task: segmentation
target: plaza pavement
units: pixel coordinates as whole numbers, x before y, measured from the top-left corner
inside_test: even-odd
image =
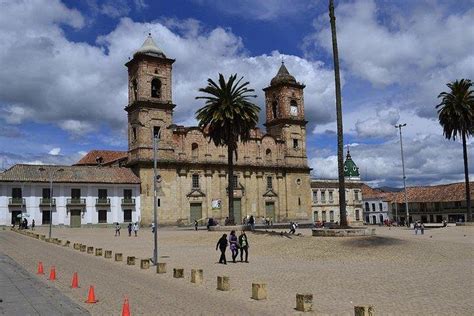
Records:
[[[8,231],[0,231],[0,250],[22,265],[31,273],[36,271],[38,261],[43,261],[46,270],[52,264],[56,265],[59,278],[54,284],[41,277],[42,282],[51,284],[95,315],[120,314],[124,295],[130,298],[132,315],[172,314],[177,315],[290,315],[299,314],[294,310],[296,293],[312,293],[315,313],[319,315],[353,315],[353,305],[374,304],[378,315],[472,315],[474,311],[474,284],[473,263],[474,229],[470,227],[453,227],[425,230],[425,235],[414,236],[412,229],[377,227],[377,237],[341,238],[318,238],[310,236],[310,230],[298,230],[303,236],[290,238],[249,233],[249,262],[224,265],[217,264],[219,254],[214,247],[222,232],[213,232],[176,229],[159,229],[159,261],[167,263],[168,274],[157,275],[153,266],[148,270],[140,270],[138,259],[152,257],[153,235],[149,229],[139,230],[139,237],[129,237],[123,228],[121,237],[114,237],[114,230],[101,228],[53,228],[53,237],[123,253],[125,261],[120,263],[44,242]],[[256,281],[267,282],[268,299],[264,301],[251,300],[251,284]],[[216,279],[218,275],[229,275],[232,290],[227,292],[216,291]],[[201,286],[189,283],[191,268],[204,269],[204,282]],[[101,301],[94,305],[84,304],[89,284],[95,285],[97,298]],[[73,271],[79,272],[80,290],[69,289]],[[173,267],[185,268],[185,279],[173,279],[172,274]],[[125,266],[126,256],[137,256],[137,266]],[[47,234],[47,228],[39,228],[38,232]]]
[[[90,315],[88,311],[74,303],[71,299],[67,297],[55,288],[43,283],[6,255],[0,253],[0,315],[18,316],[35,315],[48,315],[52,316],[69,315]]]

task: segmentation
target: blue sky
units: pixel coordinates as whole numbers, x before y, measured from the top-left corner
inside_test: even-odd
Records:
[[[195,125],[193,114],[200,105],[194,98],[199,87],[205,86],[207,77],[238,72],[246,77],[259,94],[257,103],[263,107],[262,90],[276,73],[282,59],[296,79],[306,84],[305,95],[309,161],[316,177],[336,177],[336,141],[335,134],[334,81],[327,1],[279,0],[254,1],[244,0],[234,2],[202,0],[154,1],[149,0],[81,1],[38,0],[12,1],[0,0],[0,61],[3,66],[0,70],[0,168],[17,163],[73,163],[91,149],[126,150],[126,130],[127,75],[124,63],[142,43],[149,31],[168,57],[175,58],[173,84],[174,101],[177,105],[174,120],[178,124]],[[461,143],[445,140],[436,119],[437,96],[451,80],[474,77],[474,1],[417,1],[362,0],[358,1],[335,1],[341,64],[345,141],[362,173],[362,178],[374,185],[401,186],[401,161],[396,123],[406,123],[404,138],[408,184],[432,184],[462,181],[463,176]],[[469,159],[473,160],[471,139]]]

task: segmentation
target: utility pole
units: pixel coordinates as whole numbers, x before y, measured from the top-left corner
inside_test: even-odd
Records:
[[[409,214],[408,200],[407,198],[406,179],[404,161],[403,144],[402,141],[402,127],[404,127],[408,124],[404,123],[406,124],[399,124],[394,127],[399,129],[400,141],[401,154],[402,164],[403,179],[404,191],[404,195],[406,211],[406,216],[407,226],[409,226],[410,225]]]
[[[154,229],[154,243],[153,260],[153,264],[156,265],[158,264],[157,259],[158,261],[158,246],[157,231],[158,227],[157,216],[157,206],[158,201],[157,196],[157,183],[161,180],[159,175],[157,171],[157,149],[158,145],[159,133],[154,133],[153,138],[153,148],[154,182],[154,198],[153,207],[154,213],[153,217]]]

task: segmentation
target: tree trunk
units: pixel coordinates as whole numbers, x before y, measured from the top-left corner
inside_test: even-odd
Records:
[[[332,36],[333,54],[334,63],[335,81],[336,103],[337,127],[337,142],[338,164],[339,192],[340,221],[340,225],[343,227],[347,227],[346,201],[345,197],[344,164],[343,148],[344,144],[343,139],[342,105],[341,96],[339,65],[336,31],[336,20],[334,12],[334,5],[333,0],[329,0],[329,12]]]
[[[234,210],[233,201],[234,192],[233,181],[233,151],[234,151],[231,145],[229,143],[228,148],[228,197],[229,221],[231,225],[235,225],[234,213],[233,208]]]
[[[463,149],[464,166],[465,180],[466,200],[467,215],[466,222],[472,222],[471,203],[470,185],[469,181],[468,160],[467,154],[466,133],[464,132],[462,133]]]

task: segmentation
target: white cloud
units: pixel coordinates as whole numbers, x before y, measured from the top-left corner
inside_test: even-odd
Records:
[[[125,16],[130,12],[130,8],[127,3],[127,0],[108,0],[100,6],[100,11],[101,13],[111,17],[114,18]]]
[[[432,184],[439,183],[459,182],[463,181],[462,147],[460,143],[446,140],[442,136],[428,135],[420,135],[416,138],[403,140],[407,185],[411,186],[430,183]],[[381,144],[361,144],[351,147],[351,154],[352,158],[359,168],[362,180],[380,186],[402,186],[402,172],[400,146],[398,139]],[[325,152],[317,153],[309,160],[315,176],[319,178],[337,178],[337,154]],[[474,176],[471,169],[471,177]]]
[[[59,155],[59,154],[61,150],[61,148],[57,147],[53,148],[49,151],[49,154],[55,156]]]
[[[364,138],[375,138],[379,137],[383,138],[388,137],[393,137],[396,133],[394,126],[399,120],[400,116],[398,109],[394,108],[387,108],[385,109],[377,109],[375,117],[370,117],[364,120],[358,120],[355,125],[355,128],[358,136]]]
[[[63,129],[69,132],[74,136],[81,136],[91,132],[95,130],[95,129],[91,124],[87,122],[83,122],[76,120],[66,120],[59,123],[59,126]]]

